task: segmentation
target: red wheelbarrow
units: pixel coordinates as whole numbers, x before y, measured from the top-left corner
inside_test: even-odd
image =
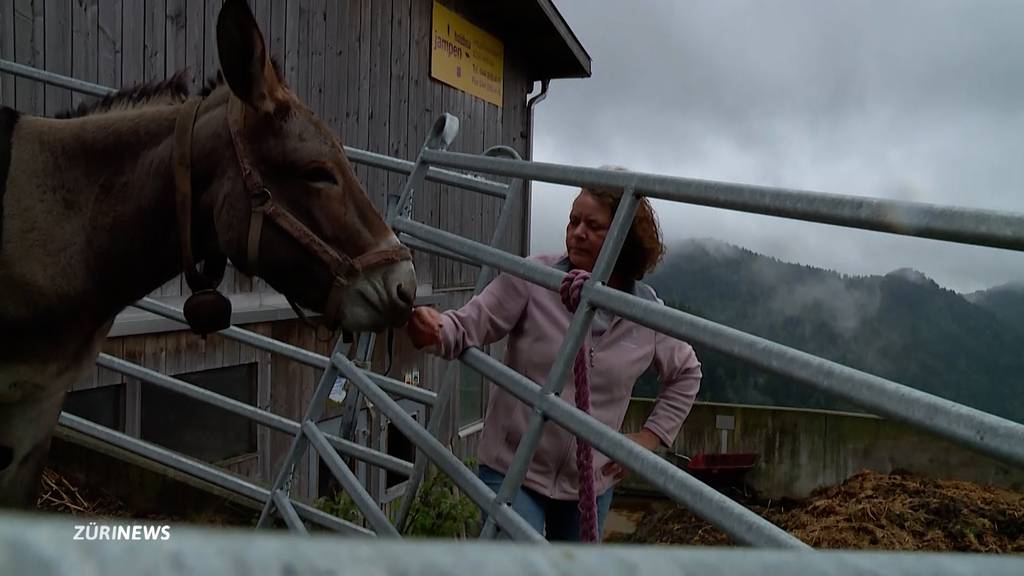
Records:
[[[755,453],[737,453],[715,454],[699,453],[690,458],[677,453],[676,456],[686,461],[684,468],[693,476],[708,484],[714,485],[735,486],[742,485],[746,474],[755,467],[759,454]]]

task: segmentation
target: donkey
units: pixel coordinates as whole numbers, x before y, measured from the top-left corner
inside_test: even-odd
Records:
[[[408,252],[372,205],[333,132],[307,108],[284,83],[245,0],[226,0],[219,14],[216,33],[221,75],[200,94],[190,95],[182,72],[167,81],[124,90],[64,118],[33,117],[0,107],[0,493],[0,507],[29,507],[33,502],[66,389],[92,365],[117,313],[183,271],[199,302],[192,307],[190,319],[204,325],[204,314],[224,315],[225,299],[214,291],[227,258],[243,273],[262,278],[296,305],[317,312],[326,328],[349,332],[376,331],[405,324],[416,294],[416,275]],[[204,333],[215,329],[207,319]]]

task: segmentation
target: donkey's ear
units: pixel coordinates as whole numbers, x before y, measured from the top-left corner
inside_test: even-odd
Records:
[[[271,113],[284,101],[282,87],[267,52],[265,42],[246,0],[225,0],[219,15],[217,25],[217,36],[218,50],[223,75],[232,92],[243,101],[262,112]]]

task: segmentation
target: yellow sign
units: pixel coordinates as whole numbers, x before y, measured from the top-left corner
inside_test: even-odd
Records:
[[[498,39],[470,23],[457,14],[445,8],[435,0],[433,7],[432,32],[431,77],[501,107],[503,83],[503,45]]]

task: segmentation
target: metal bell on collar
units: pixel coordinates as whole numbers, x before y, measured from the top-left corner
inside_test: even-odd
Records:
[[[203,289],[194,293],[186,300],[183,311],[185,318],[193,332],[205,338],[208,334],[224,330],[230,326],[232,308],[230,300],[218,291],[214,289]]]

